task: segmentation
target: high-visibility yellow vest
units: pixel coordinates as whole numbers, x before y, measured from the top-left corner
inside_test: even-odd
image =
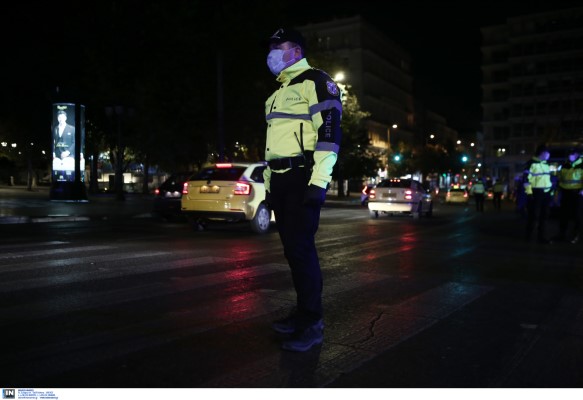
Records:
[[[337,159],[341,138],[341,121],[342,107],[340,90],[332,78],[323,71],[312,68],[304,58],[281,72],[276,79],[282,84],[266,101],[265,110],[267,129],[265,160],[269,161],[279,158],[295,157],[302,154],[302,144],[305,151],[313,152],[314,165],[309,183],[325,188],[331,180],[332,170]],[[270,189],[271,168],[266,168],[264,174],[266,191]]]
[[[552,184],[550,176],[550,168],[546,161],[541,160],[537,157],[533,157],[527,164],[524,173],[525,177],[524,182],[525,193],[530,196],[533,192],[533,189],[541,189],[548,193],[552,189]]]
[[[471,193],[474,194],[484,194],[485,192],[485,187],[483,183],[481,182],[477,182],[472,186],[471,191]]]
[[[496,182],[493,186],[493,192],[496,193],[503,193],[505,189],[505,184],[501,182]]]
[[[580,156],[575,162],[571,163],[569,162],[564,164],[561,168],[559,172],[559,185],[562,189],[573,190],[579,189],[583,189],[583,160]]]

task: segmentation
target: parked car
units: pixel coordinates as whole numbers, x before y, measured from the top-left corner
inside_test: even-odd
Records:
[[[379,213],[391,214],[398,213],[408,213],[418,217],[424,213],[428,216],[431,216],[433,212],[433,198],[430,191],[426,190],[419,181],[412,179],[385,179],[378,183],[370,192],[369,196],[368,207],[371,217],[378,218]]]
[[[181,204],[182,192],[184,185],[193,174],[192,170],[183,172],[177,172],[170,175],[154,192],[153,215],[159,217],[166,219],[173,219],[183,217],[181,213]]]
[[[465,204],[469,202],[469,195],[466,189],[457,187],[453,187],[455,188],[449,188],[446,194],[445,198],[445,202],[448,203],[460,203]]]
[[[210,167],[204,168],[183,185],[181,204],[181,211],[197,229],[204,229],[211,221],[248,222],[252,230],[258,233],[266,233],[270,227],[270,222],[274,221],[273,212],[265,205],[265,191],[263,173],[267,165],[264,161],[255,163],[220,163]]]

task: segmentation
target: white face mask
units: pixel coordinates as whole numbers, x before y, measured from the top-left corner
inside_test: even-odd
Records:
[[[284,69],[286,68],[288,63],[293,60],[288,61],[287,63],[282,60],[286,51],[292,50],[294,48],[286,50],[276,49],[270,51],[267,57],[267,64],[271,72],[276,76]]]

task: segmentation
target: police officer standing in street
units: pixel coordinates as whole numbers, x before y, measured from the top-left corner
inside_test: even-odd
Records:
[[[476,179],[470,191],[472,195],[473,194],[476,207],[476,211],[480,212],[484,212],[484,198],[486,190],[484,185],[481,179]]]
[[[559,223],[559,235],[554,239],[558,241],[569,241],[574,244],[578,242],[581,232],[581,216],[583,205],[583,162],[577,149],[573,148],[568,151],[566,162],[561,167],[559,173],[559,190],[560,200]],[[567,229],[570,221],[574,221],[574,233],[571,237],[567,237]]]
[[[269,39],[268,67],[276,77],[279,87],[266,101],[265,108],[267,126],[265,158],[269,164],[264,173],[267,203],[274,212],[278,231],[283,245],[284,254],[290,266],[292,279],[297,297],[297,305],[287,318],[273,322],[273,330],[288,335],[283,342],[282,348],[291,351],[306,351],[323,341],[322,278],[319,260],[315,244],[315,235],[319,226],[320,212],[337,158],[341,139],[341,126],[342,105],[339,87],[328,74],[309,65],[305,57],[305,40],[298,31],[281,27]]]
[[[494,208],[498,211],[500,211],[502,202],[501,202],[503,194],[506,190],[506,186],[505,182],[503,178],[499,178],[493,186],[492,191],[493,189],[493,200]]]
[[[528,215],[526,235],[526,240],[531,241],[535,226],[537,227],[537,241],[541,244],[547,244],[552,242],[546,237],[546,224],[551,197],[552,184],[550,174],[550,168],[547,162],[550,156],[550,152],[546,145],[539,145],[536,150],[534,157],[526,163],[524,173],[524,187],[527,197],[527,209]]]

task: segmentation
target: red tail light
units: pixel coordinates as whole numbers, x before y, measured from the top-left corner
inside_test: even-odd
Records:
[[[364,186],[362,190],[362,194],[367,195],[367,191],[368,187],[366,186]]]
[[[412,191],[410,190],[406,190],[405,193],[405,199],[410,200],[412,199]]]
[[[183,185],[182,194],[184,195],[188,194],[188,184],[186,181]]]
[[[237,182],[234,190],[234,194],[237,195],[249,195],[251,191],[251,185],[247,183],[239,182]]]
[[[160,193],[160,189],[158,188],[157,188],[154,190],[154,194],[157,195],[161,194]]]
[[[467,197],[468,197],[468,192],[464,192],[464,198]]]
[[[375,199],[376,198],[376,194],[375,189],[371,189],[369,194],[369,198],[371,199]]]
[[[216,166],[218,168],[231,168],[232,166],[232,164],[230,163],[217,163]]]

